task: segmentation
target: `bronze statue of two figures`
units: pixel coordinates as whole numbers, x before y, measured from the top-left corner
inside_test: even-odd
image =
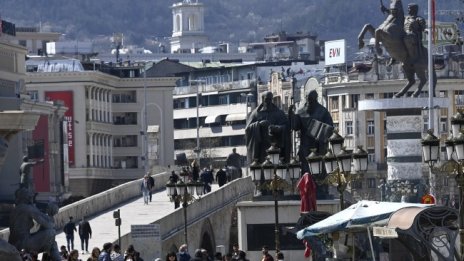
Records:
[[[382,4],[381,11],[388,14],[384,22],[376,29],[370,24],[366,24],[361,31],[358,37],[358,43],[360,50],[364,45],[364,36],[366,32],[370,32],[375,38],[375,49],[378,55],[382,55],[382,50],[380,47],[380,41],[393,59],[389,63],[401,62],[405,76],[408,82],[394,97],[398,98],[406,94],[410,87],[415,84],[415,74],[419,80],[418,88],[413,92],[412,97],[418,97],[427,81],[428,53],[427,49],[422,44],[422,36],[425,31],[426,23],[424,19],[418,15],[418,4],[408,4],[408,13],[405,17],[401,0],[392,0],[388,9]],[[433,70],[433,96],[435,97],[436,76]]]

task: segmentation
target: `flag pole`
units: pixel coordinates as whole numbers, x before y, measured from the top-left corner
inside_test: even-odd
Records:
[[[434,127],[433,99],[434,91],[434,77],[432,49],[433,47],[434,26],[435,21],[434,20],[435,9],[434,11],[435,5],[434,0],[428,0],[428,19],[427,26],[428,32],[427,37],[428,37],[427,41],[428,57],[428,100],[428,123],[429,129],[433,129]],[[433,174],[430,170],[429,176],[430,178],[429,182],[430,184],[430,189],[429,193],[433,195],[435,192]]]

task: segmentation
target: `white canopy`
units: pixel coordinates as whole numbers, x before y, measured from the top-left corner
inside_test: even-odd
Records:
[[[229,122],[234,121],[241,121],[246,120],[246,113],[234,113],[232,114],[228,114],[226,117],[225,121]]]

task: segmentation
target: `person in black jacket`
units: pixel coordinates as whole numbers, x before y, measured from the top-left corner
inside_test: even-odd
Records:
[[[148,176],[148,177],[151,188],[149,192],[149,201],[152,202],[152,191],[154,190],[155,182],[153,177],[148,173],[147,172]]]
[[[87,254],[88,252],[89,254],[88,247],[88,242],[92,235],[92,232],[91,227],[88,221],[83,217],[81,222],[79,223],[79,227],[78,231],[81,242],[81,246],[82,254],[84,254],[84,248]]]
[[[217,171],[216,176],[216,180],[220,188],[221,187],[227,183],[227,174],[225,170],[225,169],[221,168]]]
[[[179,180],[179,176],[175,173],[174,169],[171,173],[171,175],[169,177],[169,182],[173,184],[176,184]],[[174,193],[174,195],[172,195],[172,199],[174,202],[175,209],[178,209],[176,208],[180,207],[180,200],[177,196],[177,190],[175,190]]]
[[[67,247],[68,251],[69,252],[74,249],[74,231],[77,231],[72,215],[71,217],[70,215],[68,223],[65,225],[63,230],[66,236],[67,243]]]

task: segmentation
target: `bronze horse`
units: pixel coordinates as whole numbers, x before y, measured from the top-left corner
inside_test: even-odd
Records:
[[[404,40],[405,35],[404,24],[405,18],[401,0],[391,0],[390,10],[389,14],[383,23],[376,29],[370,24],[366,24],[361,31],[358,37],[358,45],[360,49],[364,47],[364,35],[368,32],[375,37],[375,48],[378,55],[382,55],[382,50],[380,47],[380,41],[393,59],[402,63],[402,67],[405,75],[408,81],[406,85],[394,96],[397,98],[401,97],[416,83],[415,76],[416,74],[420,82],[419,83],[417,90],[413,92],[412,97],[419,97],[423,87],[427,81],[428,54],[427,49],[421,43],[418,49],[418,54],[416,58],[412,59],[407,50]],[[436,80],[435,71],[433,71],[433,95],[435,98],[435,92]],[[382,11],[386,11],[389,10],[382,5]]]

